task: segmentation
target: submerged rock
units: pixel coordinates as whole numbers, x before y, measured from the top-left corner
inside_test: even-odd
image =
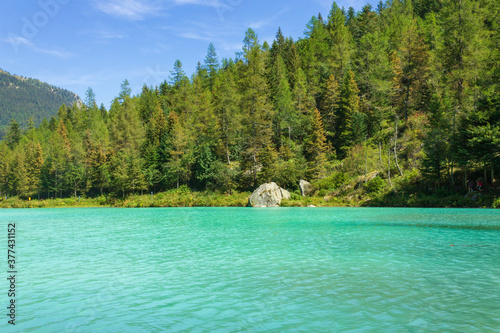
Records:
[[[302,196],[306,196],[310,195],[313,189],[313,187],[311,183],[307,181],[303,180],[300,180],[299,184],[300,190]]]
[[[290,193],[277,185],[276,183],[272,182],[261,185],[249,198],[248,206],[255,207],[279,207],[283,199],[290,199]]]

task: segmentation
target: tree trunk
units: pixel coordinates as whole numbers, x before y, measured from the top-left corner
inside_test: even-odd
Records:
[[[407,79],[406,88],[405,106],[404,114],[405,120],[406,122],[408,119],[408,107],[409,97],[410,81],[411,80]]]
[[[466,162],[464,169],[465,173],[464,180],[466,192],[468,193],[469,189],[468,183],[469,183],[467,168],[467,164]]]
[[[453,118],[453,132],[452,147],[453,148],[456,142],[456,119],[456,115],[457,111],[455,107]],[[454,171],[454,155],[453,150],[452,148],[451,158],[451,169],[450,173],[451,185],[454,186],[454,175],[453,177]]]
[[[399,171],[401,176],[404,177],[404,176],[403,172],[399,165],[397,155],[397,147],[398,129],[398,117],[396,117],[395,135],[394,151],[395,161],[397,167]]]
[[[391,188],[393,187],[391,179],[391,161],[390,163],[391,156],[390,158],[391,151],[389,147],[388,152],[388,180],[391,187]]]
[[[229,146],[227,140],[226,142],[226,154],[228,165],[230,165],[230,154],[228,146]]]
[[[383,166],[383,162],[381,152],[381,144],[379,141],[379,155],[380,165]]]
[[[288,133],[289,139],[288,146],[290,149],[291,145],[291,126],[288,126]]]
[[[365,152],[365,178],[364,182],[366,185],[367,181],[367,156],[366,141],[366,135],[365,138],[365,148],[364,146]]]

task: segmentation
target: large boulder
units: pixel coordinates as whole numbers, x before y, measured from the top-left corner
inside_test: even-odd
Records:
[[[283,199],[290,199],[290,193],[280,187],[276,183],[272,182],[261,185],[249,198],[248,206],[257,207],[279,207]]]
[[[306,196],[310,195],[313,190],[313,188],[312,184],[307,181],[303,180],[300,180],[299,184],[300,190],[302,196]]]

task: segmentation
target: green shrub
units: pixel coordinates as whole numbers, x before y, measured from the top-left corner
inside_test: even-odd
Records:
[[[384,187],[385,187],[386,183],[382,178],[377,176],[369,181],[367,183],[364,187],[369,192],[376,193],[380,193]]]
[[[335,172],[330,175],[329,176],[322,179],[317,180],[313,182],[313,186],[319,191],[334,191],[341,187],[343,185],[347,183],[349,178],[348,178],[347,174],[338,172]]]

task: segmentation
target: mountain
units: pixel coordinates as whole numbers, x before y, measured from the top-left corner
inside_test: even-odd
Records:
[[[10,123],[12,119],[16,120],[22,128],[27,126],[29,118],[32,117],[36,125],[40,124],[44,118],[50,119],[52,116],[56,115],[59,108],[62,104],[73,105],[74,103],[81,104],[82,102],[79,96],[74,93],[64,89],[59,88],[35,79],[12,75],[4,70],[0,69],[0,139],[4,135],[7,127]]]

